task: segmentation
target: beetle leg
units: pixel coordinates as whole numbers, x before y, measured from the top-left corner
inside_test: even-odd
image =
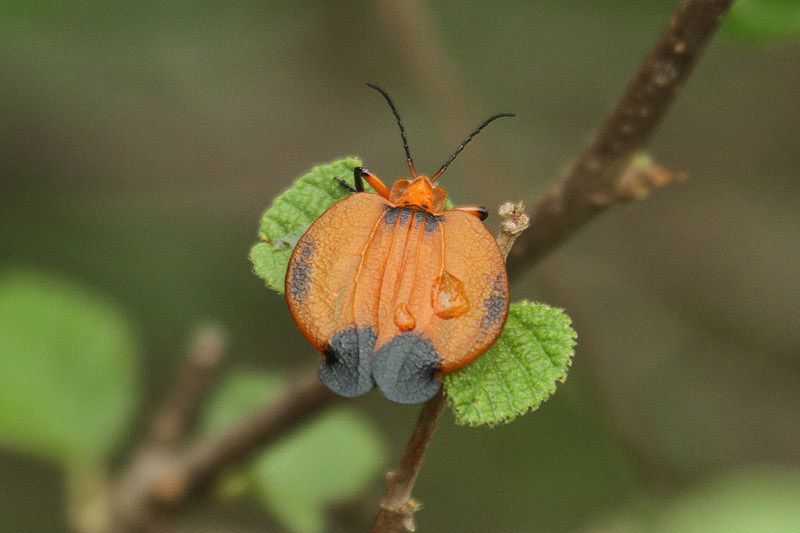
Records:
[[[390,190],[376,175],[366,168],[362,167],[356,167],[354,170],[354,178],[356,190],[360,192],[364,192],[363,180],[366,180],[369,185],[381,196],[388,199],[390,195]]]
[[[336,177],[332,178],[343,187],[349,191],[352,192],[357,192],[357,189],[355,188],[347,182],[340,178]]]
[[[477,217],[481,220],[485,220],[488,216],[488,211],[484,207],[480,206],[464,206],[452,208],[452,210],[463,211]]]

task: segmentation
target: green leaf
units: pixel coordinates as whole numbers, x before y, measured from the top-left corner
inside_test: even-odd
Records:
[[[747,467],[712,478],[690,493],[683,496],[676,502],[666,507],[659,500],[659,509],[663,509],[661,516],[652,524],[648,524],[641,530],[659,533],[681,532],[688,533],[722,532],[729,533],[770,532],[796,532],[800,523],[800,508],[797,504],[800,499],[800,472],[796,468],[760,467]]]
[[[253,246],[250,253],[250,258],[256,274],[266,281],[267,286],[283,294],[284,289],[284,281],[289,258],[296,243],[313,221],[338,200],[345,198],[351,192],[333,178],[338,178],[352,184],[354,168],[361,165],[361,160],[354,158],[345,158],[328,164],[315,167],[307,174],[297,179],[291,187],[276,198],[271,206],[262,216],[259,232],[259,237],[264,241]]]
[[[385,460],[384,446],[375,429],[365,420],[352,411],[339,408],[311,423],[301,431],[279,443],[254,464],[254,487],[259,498],[272,509],[290,531],[309,532],[323,531],[326,522],[325,511],[331,505],[357,496],[380,478],[381,468]]]
[[[130,324],[116,305],[84,288],[57,277],[28,271],[11,271],[0,275],[0,419],[0,444],[24,453],[33,453],[63,463],[83,463],[98,462],[109,455],[128,423],[137,399],[136,391],[137,371],[135,357],[137,346]]]
[[[203,412],[203,428],[206,433],[218,433],[226,430],[242,418],[242,416],[254,411],[261,406],[276,401],[286,388],[285,380],[281,376],[254,372],[236,374],[226,379],[219,388],[212,401]]]
[[[540,304],[523,301],[511,305],[505,327],[497,343],[483,355],[465,367],[444,375],[444,386],[459,424],[475,425],[507,422],[529,410],[535,409],[555,391],[556,383],[565,381],[577,334],[571,327],[569,317],[561,310]]]
[[[753,45],[766,45],[800,38],[800,2],[796,0],[737,0],[730,10],[723,23],[723,29],[727,35],[745,43]]]
[[[355,497],[380,477],[381,466],[384,462],[384,445],[374,427],[359,415],[347,409],[332,409],[275,443],[258,456],[247,469],[248,484],[254,497],[272,511],[288,530],[309,533],[319,532],[325,529],[327,508],[333,504]],[[285,387],[278,377],[252,373],[234,376],[225,382],[210,407],[206,417],[206,428],[219,430],[238,420],[249,411],[267,402],[274,401]]]

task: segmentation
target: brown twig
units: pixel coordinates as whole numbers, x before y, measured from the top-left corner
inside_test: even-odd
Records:
[[[155,442],[167,445],[179,442],[185,435],[186,429],[197,411],[203,394],[218,369],[227,348],[226,335],[222,328],[214,325],[204,325],[198,327],[192,339],[188,355],[185,359],[177,378],[161,407],[154,417],[150,432],[150,438]]]
[[[183,491],[163,500],[173,499],[178,501],[203,488],[220,472],[251,457],[275,439],[319,412],[323,408],[331,405],[343,397],[334,394],[319,381],[316,365],[293,382],[292,386],[277,402],[265,406],[240,422],[226,433],[195,442],[181,455],[173,486],[180,486]]]
[[[154,500],[153,495],[158,489],[158,476],[163,472],[172,471],[176,449],[186,436],[187,429],[200,407],[203,394],[223,360],[227,346],[226,335],[222,328],[214,325],[197,326],[191,339],[189,349],[175,380],[164,401],[155,414],[148,434],[133,457],[128,467],[114,486],[110,499],[101,494],[107,512],[96,513],[99,517],[90,528],[86,524],[79,529],[83,532],[106,531],[121,532],[158,530],[160,518],[153,507]],[[96,509],[104,507],[95,504]]]
[[[174,442],[153,441],[138,452],[116,485],[110,515],[111,526],[107,530],[122,532],[155,531],[160,528],[165,511],[179,509],[203,492],[210,482],[223,472],[247,460],[275,439],[337,401],[340,397],[331,392],[317,379],[316,367],[297,378],[278,401],[265,406],[242,420],[226,432],[206,438],[198,438],[183,447]]]
[[[620,192],[620,181],[635,154],[641,149],[665,113],[714,33],[733,0],[683,0],[676,9],[669,23],[628,85],[615,107],[605,120],[592,141],[557,184],[542,196],[533,208],[531,216],[532,228],[517,244],[509,261],[509,271],[516,271],[530,266],[589,220],[606,209],[627,199]]]
[[[372,529],[373,532],[401,532],[414,531],[413,515],[419,509],[419,505],[411,499],[411,492],[418,472],[421,466],[425,453],[439,422],[446,403],[444,392],[441,390],[423,405],[408,444],[396,470],[388,473],[386,477],[387,487]]]

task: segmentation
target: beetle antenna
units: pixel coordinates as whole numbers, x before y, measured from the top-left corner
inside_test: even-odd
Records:
[[[446,162],[430,179],[434,181],[442,175],[450,164],[472,139],[476,135],[493,121],[499,118],[506,117],[515,117],[516,115],[512,113],[500,113],[490,117],[481,124],[471,133],[467,137]]]
[[[370,83],[366,83],[367,86],[379,92],[385,99],[389,105],[395,117],[400,130],[404,149],[407,157],[407,161],[412,177],[416,179],[417,175],[409,150],[406,133],[402,121],[396,108],[393,102],[385,90],[374,84]]]

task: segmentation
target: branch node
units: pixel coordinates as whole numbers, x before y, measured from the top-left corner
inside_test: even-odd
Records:
[[[500,223],[501,230],[496,239],[505,260],[518,236],[529,227],[530,223],[529,217],[524,211],[524,207],[522,203],[505,202],[499,209]]]
[[[650,155],[640,151],[630,163],[621,176],[617,185],[617,201],[625,202],[643,199],[655,189],[686,179],[686,172],[670,169],[657,164]]]

